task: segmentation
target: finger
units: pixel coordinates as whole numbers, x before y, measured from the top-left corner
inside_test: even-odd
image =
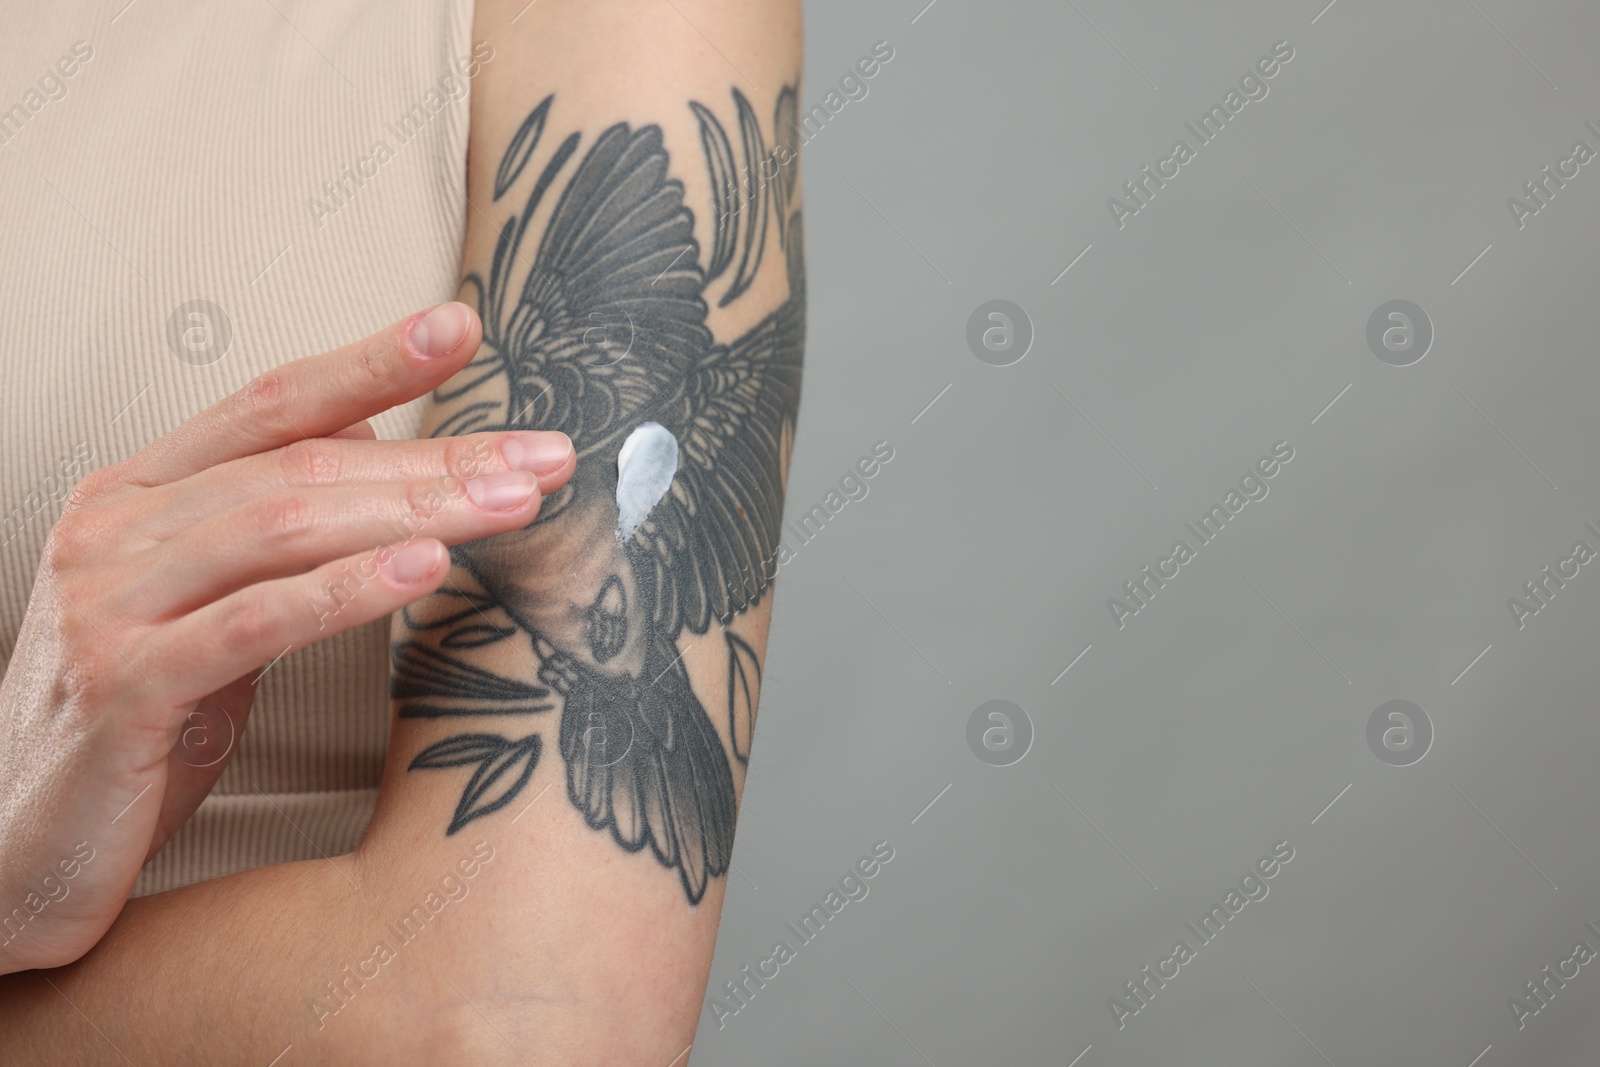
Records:
[[[331,487],[298,490],[263,496],[197,523],[158,547],[147,550],[154,563],[140,569],[141,576],[126,592],[142,616],[159,619],[178,615],[251,584],[300,573],[347,554],[425,535],[453,545],[526,527],[537,514],[541,499],[535,474],[513,470],[460,480]]]
[[[377,435],[369,420],[364,419],[327,436],[332,439],[377,440]]]
[[[337,559],[308,573],[252,585],[190,613],[157,631],[157,643],[141,653],[151,676],[179,679],[174,701],[184,707],[244,675],[272,665],[281,655],[388,615],[438,589],[449,572],[449,557],[443,543],[429,537]]]
[[[170,483],[216,465],[309,438],[324,438],[364,419],[422,395],[444,382],[473,356],[481,339],[481,324],[472,309],[457,301],[410,317],[366,339],[322,355],[305,358],[272,369],[144,449],[123,465],[124,474],[134,483],[147,486]]]
[[[514,470],[528,471],[538,476],[540,493],[549,494],[565,484],[577,462],[570,439],[560,432],[517,431],[501,433],[483,433],[454,438],[379,442],[328,439],[300,442],[263,454],[230,462],[144,493],[135,522],[140,533],[155,540],[167,540],[208,517],[266,495],[311,487],[457,479]]]

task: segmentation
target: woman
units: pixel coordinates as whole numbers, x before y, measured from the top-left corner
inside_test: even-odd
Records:
[[[1,630],[9,656],[0,701],[0,1044],[7,1062],[686,1062],[709,966],[753,724],[799,383],[804,297],[794,111],[801,31],[795,2],[530,2],[197,6],[148,0],[105,13],[45,11],[10,49],[8,70],[42,70],[0,125],[10,184],[6,269],[15,306],[0,366],[9,405]]]

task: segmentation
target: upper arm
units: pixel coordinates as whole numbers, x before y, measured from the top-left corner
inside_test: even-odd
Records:
[[[578,471],[526,530],[462,547],[445,590],[397,618],[394,633],[396,725],[370,850],[383,870],[418,870],[418,854],[451,861],[481,840],[496,855],[477,878],[449,954],[482,995],[473,1002],[511,1036],[562,1030],[576,1054],[604,1036],[614,1057],[669,1060],[692,1038],[731,856],[737,799],[743,784],[780,543],[784,477],[799,397],[805,301],[794,115],[799,67],[799,11],[794,1],[557,4],[480,2],[475,36],[494,49],[474,80],[462,299],[479,309],[486,339],[478,360],[432,398],[423,432],[438,435],[502,428],[562,429],[574,439]]]

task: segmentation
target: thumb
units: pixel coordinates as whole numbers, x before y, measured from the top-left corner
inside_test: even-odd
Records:
[[[149,853],[151,857],[185,824],[211,790],[236,751],[252,704],[255,678],[253,674],[238,679],[200,701],[183,722],[176,744],[167,760],[167,780],[162,806]]]

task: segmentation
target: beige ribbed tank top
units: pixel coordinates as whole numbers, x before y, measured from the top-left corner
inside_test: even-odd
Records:
[[[474,73],[471,0],[228,0],[111,0],[94,6],[41,4],[15,10],[0,38],[0,316],[0,662],[10,661],[44,542],[67,490],[87,468],[120,461],[271,366],[342,345],[455,293],[465,219],[464,182],[470,75]],[[136,893],[148,893],[256,865],[350,851],[370,818],[387,738],[387,623],[376,623],[283,658],[262,679],[248,728],[211,798],[141,874]],[[420,400],[374,420],[380,438],[415,437],[422,414]]]

